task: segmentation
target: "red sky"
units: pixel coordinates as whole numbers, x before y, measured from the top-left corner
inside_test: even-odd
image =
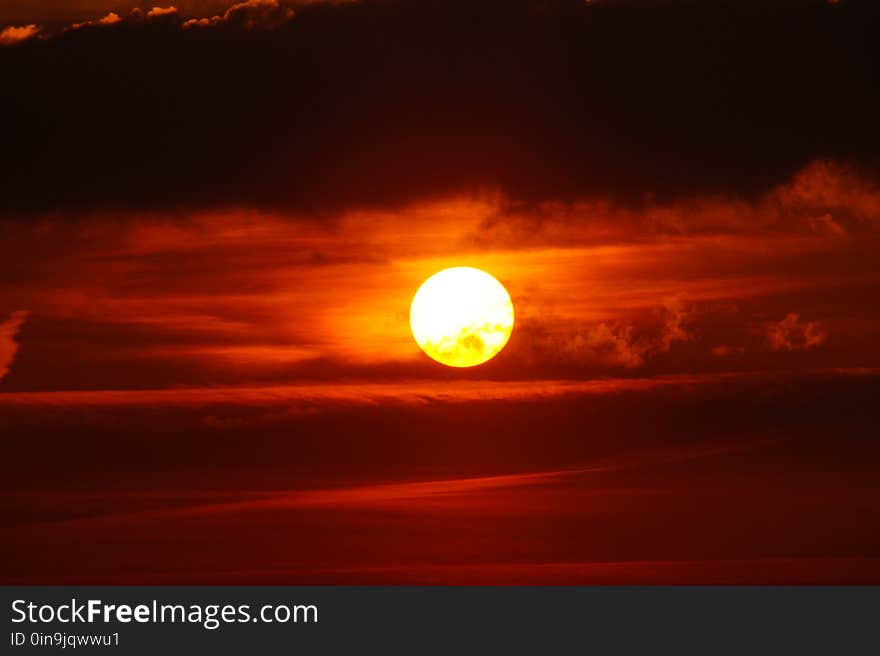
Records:
[[[880,579],[877,417],[880,260],[880,184],[872,160],[876,141],[860,114],[877,97],[855,70],[800,115],[784,113],[781,103],[818,94],[803,71],[763,96],[758,64],[724,56],[743,44],[722,42],[712,61],[731,77],[722,88],[683,50],[662,54],[685,69],[664,73],[678,97],[632,106],[639,90],[619,90],[648,46],[633,45],[632,59],[584,69],[595,89],[578,96],[579,69],[550,65],[556,6],[510,18],[491,3],[475,20],[498,15],[510,33],[460,34],[495,46],[475,55],[452,38],[436,51],[401,36],[424,29],[427,18],[458,24],[441,9],[305,8],[290,16],[243,9],[195,34],[182,21],[225,13],[224,7],[180,5],[174,17],[133,19],[116,3],[45,5],[29,19],[26,5],[2,3],[0,25],[40,25],[40,33],[0,49],[0,66],[14,74],[16,124],[29,123],[11,139],[0,228],[0,443],[3,448],[0,511],[11,536],[0,548],[5,583],[877,583]],[[424,356],[408,332],[409,302],[422,280],[442,268],[459,265],[482,267],[506,285],[517,313],[510,344],[490,363],[468,370],[447,369]],[[55,53],[79,53],[101,70],[78,79],[87,91],[59,115],[41,110],[68,82],[32,86],[28,71],[46,71]],[[224,65],[230,88],[214,85],[209,63],[229,50],[263,69]],[[757,34],[786,16],[762,9],[735,18]],[[650,23],[637,7],[607,19],[622,34]],[[63,21],[98,19],[114,9],[122,21],[59,33]],[[319,62],[312,47],[342,32],[349,46]],[[358,52],[367,60],[391,49],[386,68],[343,69]],[[541,35],[524,53],[513,36],[523,28]],[[189,65],[204,75],[196,92],[182,86]],[[862,126],[864,139],[852,139],[846,119]],[[647,73],[634,79],[641,90],[654,84]],[[179,53],[166,63],[157,43]],[[120,77],[112,52],[129,62]],[[442,99],[461,98],[471,114]],[[527,91],[539,79],[547,97]],[[677,116],[700,104],[693,120]]]
[[[617,212],[601,205],[506,212],[500,199],[453,199],[387,212],[353,212],[321,225],[258,212],[199,213],[171,220],[155,215],[6,224],[5,242],[14,243],[0,298],[9,311],[0,333],[5,366],[0,403],[5,446],[4,511],[16,534],[3,556],[9,582],[231,581],[242,582],[876,582],[876,448],[871,438],[880,359],[876,345],[877,240],[869,209],[880,195],[863,192],[864,210],[833,198],[826,207],[794,210],[782,204],[797,182],[751,205],[708,200],[642,212]],[[427,359],[409,336],[407,305],[421,279],[453,263],[480,266],[498,276],[510,290],[518,314],[513,339],[497,359],[473,370],[451,371]],[[45,547],[61,534],[83,546],[60,560]],[[704,217],[708,226],[674,228],[679,216]],[[585,229],[575,219],[582,214],[596,218]]]

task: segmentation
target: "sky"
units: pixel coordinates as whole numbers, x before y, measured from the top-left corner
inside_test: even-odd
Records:
[[[0,171],[0,517],[13,538],[0,546],[3,583],[880,583],[878,391],[880,384],[880,159],[877,6],[865,1],[411,1],[308,3],[198,1],[167,6],[95,0],[0,1],[0,69],[4,130]],[[474,266],[493,274],[509,291],[517,314],[513,334],[499,356],[473,369],[445,368],[422,353],[409,331],[409,303],[425,278],[450,266]]]

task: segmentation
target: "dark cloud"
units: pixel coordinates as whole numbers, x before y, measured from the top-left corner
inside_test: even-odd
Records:
[[[674,344],[693,342],[694,338],[691,329],[696,313],[694,308],[686,306],[677,299],[668,299],[661,308],[656,308],[651,317],[641,319],[638,323],[633,321],[584,323],[573,323],[560,330],[560,325],[553,326],[552,320],[534,319],[526,320],[517,330],[524,332],[526,337],[518,336],[521,343],[515,345],[517,356],[530,361],[565,363],[586,366],[631,369],[639,368],[659,355],[668,353]]]
[[[0,50],[5,133],[0,184],[4,213],[84,209],[243,205],[318,212],[365,205],[395,205],[446,194],[493,188],[521,201],[570,200],[598,195],[628,202],[712,193],[748,196],[783,182],[808,162],[821,158],[870,167],[878,152],[880,95],[873,68],[880,48],[871,28],[880,16],[876,3],[633,3],[515,2],[374,2],[304,7],[270,31],[251,31],[238,10],[209,29],[182,29],[186,18],[178,14],[76,30]]]
[[[274,29],[294,18],[294,10],[287,6],[283,5],[277,0],[245,0],[245,1],[234,4],[223,12],[208,18],[195,18],[184,21],[183,28],[189,28],[210,27],[222,24],[234,25],[242,29]]]

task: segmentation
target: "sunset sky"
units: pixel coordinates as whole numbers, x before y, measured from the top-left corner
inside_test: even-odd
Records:
[[[0,0],[0,70],[3,129],[0,158],[0,517],[11,536],[0,547],[4,583],[880,583],[880,409],[880,123],[880,6],[867,1],[531,0],[304,2],[192,0],[169,7],[115,0]],[[426,277],[453,265],[479,267],[503,283],[517,312],[513,335],[497,357],[472,369],[447,368],[424,355],[410,333],[409,302]]]

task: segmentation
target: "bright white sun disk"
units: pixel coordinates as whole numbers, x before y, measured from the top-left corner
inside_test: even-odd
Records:
[[[425,353],[438,362],[455,367],[470,367],[486,362],[497,354],[507,343],[513,328],[514,314],[511,298],[499,281],[484,271],[470,267],[454,267],[438,272],[425,281],[413,297],[410,313],[410,324],[415,340]]]

